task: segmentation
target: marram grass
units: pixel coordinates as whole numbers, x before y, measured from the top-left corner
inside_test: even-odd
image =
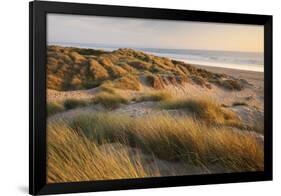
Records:
[[[153,168],[143,163],[140,158],[142,153],[150,155],[160,160],[164,160],[170,162],[184,161],[187,166],[192,165],[202,168],[202,173],[209,172],[228,172],[263,171],[263,144],[258,140],[254,134],[247,134],[234,128],[220,127],[213,127],[207,126],[187,117],[174,118],[168,114],[160,114],[156,116],[137,118],[131,118],[128,116],[102,112],[85,115],[81,115],[67,122],[55,123],[48,124],[48,182],[60,182],[77,181],[111,179],[134,178],[153,176],[162,176],[161,171],[161,165],[154,165]],[[136,154],[132,157],[125,148],[110,148],[105,151],[101,151],[100,147],[107,143],[123,145],[129,148],[139,149],[140,155]]]

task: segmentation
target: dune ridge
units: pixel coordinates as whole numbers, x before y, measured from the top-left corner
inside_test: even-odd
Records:
[[[123,48],[110,52],[101,50],[74,48],[70,47],[48,46],[47,83],[48,88],[54,90],[63,91],[87,89],[93,88],[98,86],[109,80],[115,83],[122,83],[123,80],[132,81],[130,86],[125,87],[119,84],[119,86],[125,88],[133,90],[139,90],[139,86],[142,81],[156,89],[164,89],[165,85],[172,84],[194,83],[204,88],[211,88],[215,85],[228,90],[234,90],[239,91],[249,84],[246,80],[238,79],[228,75],[215,73],[183,62],[153,55],[127,48]]]

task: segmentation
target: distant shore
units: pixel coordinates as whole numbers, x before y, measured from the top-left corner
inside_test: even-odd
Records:
[[[264,71],[264,69],[262,65],[258,66],[248,65],[242,65],[226,63],[212,62],[205,62],[195,61],[183,59],[177,59],[182,61],[184,61],[183,62],[195,65],[200,65],[206,67],[210,67],[221,68],[237,70],[246,71],[256,72],[263,73]]]
[[[197,65],[193,65],[199,68],[202,68],[209,71],[216,73],[226,74],[236,78],[242,78],[247,80],[258,88],[263,88],[264,74],[264,72],[260,72],[247,70],[243,70],[230,68],[217,67],[211,66]]]

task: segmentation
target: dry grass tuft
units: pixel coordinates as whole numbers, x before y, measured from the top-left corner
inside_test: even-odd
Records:
[[[126,73],[127,75],[127,71],[121,67],[117,65],[115,65],[112,61],[110,57],[107,57],[103,56],[103,57],[99,59],[99,63],[103,65],[104,67],[108,72],[111,76],[113,78],[118,78],[124,76]]]
[[[99,86],[99,90],[102,92],[111,93],[112,94],[116,94],[116,91],[113,87],[113,86],[112,82],[108,81],[109,82],[104,82],[103,84]]]
[[[65,109],[63,105],[57,102],[51,102],[47,103],[47,112],[48,116],[50,116],[60,112],[63,112]]]
[[[165,91],[161,91],[159,92],[155,92],[146,94],[138,97],[134,99],[134,100],[138,102],[149,101],[164,101],[172,99],[172,95],[169,93]]]
[[[48,146],[47,153],[47,183],[73,182],[82,181],[116,179],[135,178],[139,178],[155,176],[159,176],[157,170],[150,171],[144,168],[140,159],[136,156],[132,159],[128,151],[120,145],[109,147],[101,148],[91,141],[84,137],[79,135],[72,129],[65,124],[58,123],[56,124],[52,124],[48,126],[47,137]]]
[[[71,99],[66,99],[63,104],[65,109],[68,110],[73,109],[79,107],[83,107],[88,105],[89,101],[87,100]]]
[[[196,98],[198,99],[169,100],[161,103],[161,107],[165,109],[182,109],[193,115],[197,118],[199,118],[203,120],[208,123],[223,124],[241,127],[242,126],[240,120],[236,115],[235,113],[222,107],[214,101],[205,99],[200,99]]]
[[[142,61],[133,61],[129,62],[129,64],[130,65],[135,68],[137,69],[146,70],[150,69],[151,66],[153,66],[149,63]]]
[[[247,106],[249,105],[245,102],[234,102],[233,101],[232,106]]]
[[[181,117],[175,118],[169,115],[165,114],[139,118],[131,118],[125,115],[118,115],[110,113],[95,113],[77,116],[69,122],[52,123],[48,125],[48,150],[47,179],[49,183],[58,182],[66,182],[92,180],[135,178],[151,176],[161,176],[160,167],[157,162],[153,166],[145,164],[140,160],[141,154],[136,154],[136,152],[144,153],[156,158],[172,162],[179,161],[186,163],[180,167],[186,167],[187,172],[190,165],[194,165],[202,169],[202,173],[207,172],[218,171],[222,173],[227,172],[263,171],[263,145],[257,139],[254,134],[249,134],[229,128],[221,127],[212,127],[199,123],[192,119],[185,117]],[[125,148],[119,146],[126,146],[130,148],[138,149],[132,157]],[[109,143],[108,148],[104,149],[105,143]],[[109,144],[118,144],[117,146]],[[171,165],[171,171],[174,171]]]
[[[121,104],[127,104],[128,102],[128,100],[120,95],[116,94],[109,93],[105,92],[101,92],[94,97],[92,101],[93,104],[100,104],[109,109],[114,109],[118,108]]]
[[[138,118],[131,118],[127,116],[108,113],[94,113],[91,115],[82,115],[76,118],[71,121],[69,130],[82,138],[86,141],[96,145],[102,145],[105,143],[118,143],[135,148],[140,149],[142,152],[166,161],[184,161],[188,165],[195,165],[202,168],[202,173],[207,171],[212,172],[214,168],[220,168],[220,172],[263,171],[263,146],[254,135],[248,134],[229,128],[222,127],[218,128],[204,125],[186,117],[181,117],[175,118],[169,115],[161,115]],[[75,164],[82,164],[77,166],[79,173],[88,174],[88,172],[81,169],[82,168],[92,166],[91,161],[93,156],[84,155],[83,149],[85,144],[75,143],[78,141],[71,139],[69,142],[64,139],[64,127],[59,127],[57,131],[61,137],[53,137],[62,142],[58,145],[62,148],[60,153],[55,150],[49,158],[57,157],[63,160],[58,161],[54,166],[61,167],[58,171],[67,175],[69,173],[61,166],[61,162],[68,161]],[[98,173],[109,166],[111,167],[110,163],[104,160],[111,156],[103,153],[102,165],[93,171]],[[69,153],[65,153],[64,144],[70,145],[73,152]],[[95,152],[95,148],[90,147],[92,148],[88,149]],[[143,169],[148,165],[140,165]],[[59,156],[74,156],[71,158]],[[127,168],[126,163],[122,167]],[[102,175],[101,179],[106,178]],[[50,129],[54,128],[50,125]],[[49,141],[47,143],[55,143]],[[121,152],[117,150],[115,153]],[[74,166],[70,167],[66,169],[70,169]],[[130,174],[126,174],[130,178]],[[124,159],[124,157],[119,158]]]
[[[244,85],[238,80],[230,79],[223,80],[225,79],[217,79],[213,80],[210,80],[210,82],[215,84],[225,89],[230,90],[235,90],[240,91],[244,89]]]
[[[121,89],[128,90],[134,90],[139,91],[141,87],[141,84],[138,78],[138,77],[130,75],[125,75],[127,76],[124,76],[120,78],[115,81],[114,82],[114,87]]]
[[[90,65],[90,70],[92,74],[93,75],[95,80],[104,80],[109,78],[109,75],[107,71],[103,66],[99,64],[99,62],[93,59],[92,60],[91,59],[89,63]]]
[[[71,51],[70,56],[75,63],[80,63],[86,60],[86,58],[78,53],[76,52],[72,52]]]
[[[148,74],[146,77],[147,81],[149,85],[150,86],[158,90],[163,89],[164,89],[165,85],[165,84],[160,75],[158,75]]]

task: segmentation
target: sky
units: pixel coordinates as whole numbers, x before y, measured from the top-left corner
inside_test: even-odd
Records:
[[[47,14],[47,39],[48,43],[62,43],[93,44],[103,44],[109,46],[145,48],[157,48],[180,49],[218,50],[254,52],[263,52],[263,26],[259,25],[246,25],[236,24],[216,23],[198,22],[178,21],[128,18],[89,16],[59,14]]]

